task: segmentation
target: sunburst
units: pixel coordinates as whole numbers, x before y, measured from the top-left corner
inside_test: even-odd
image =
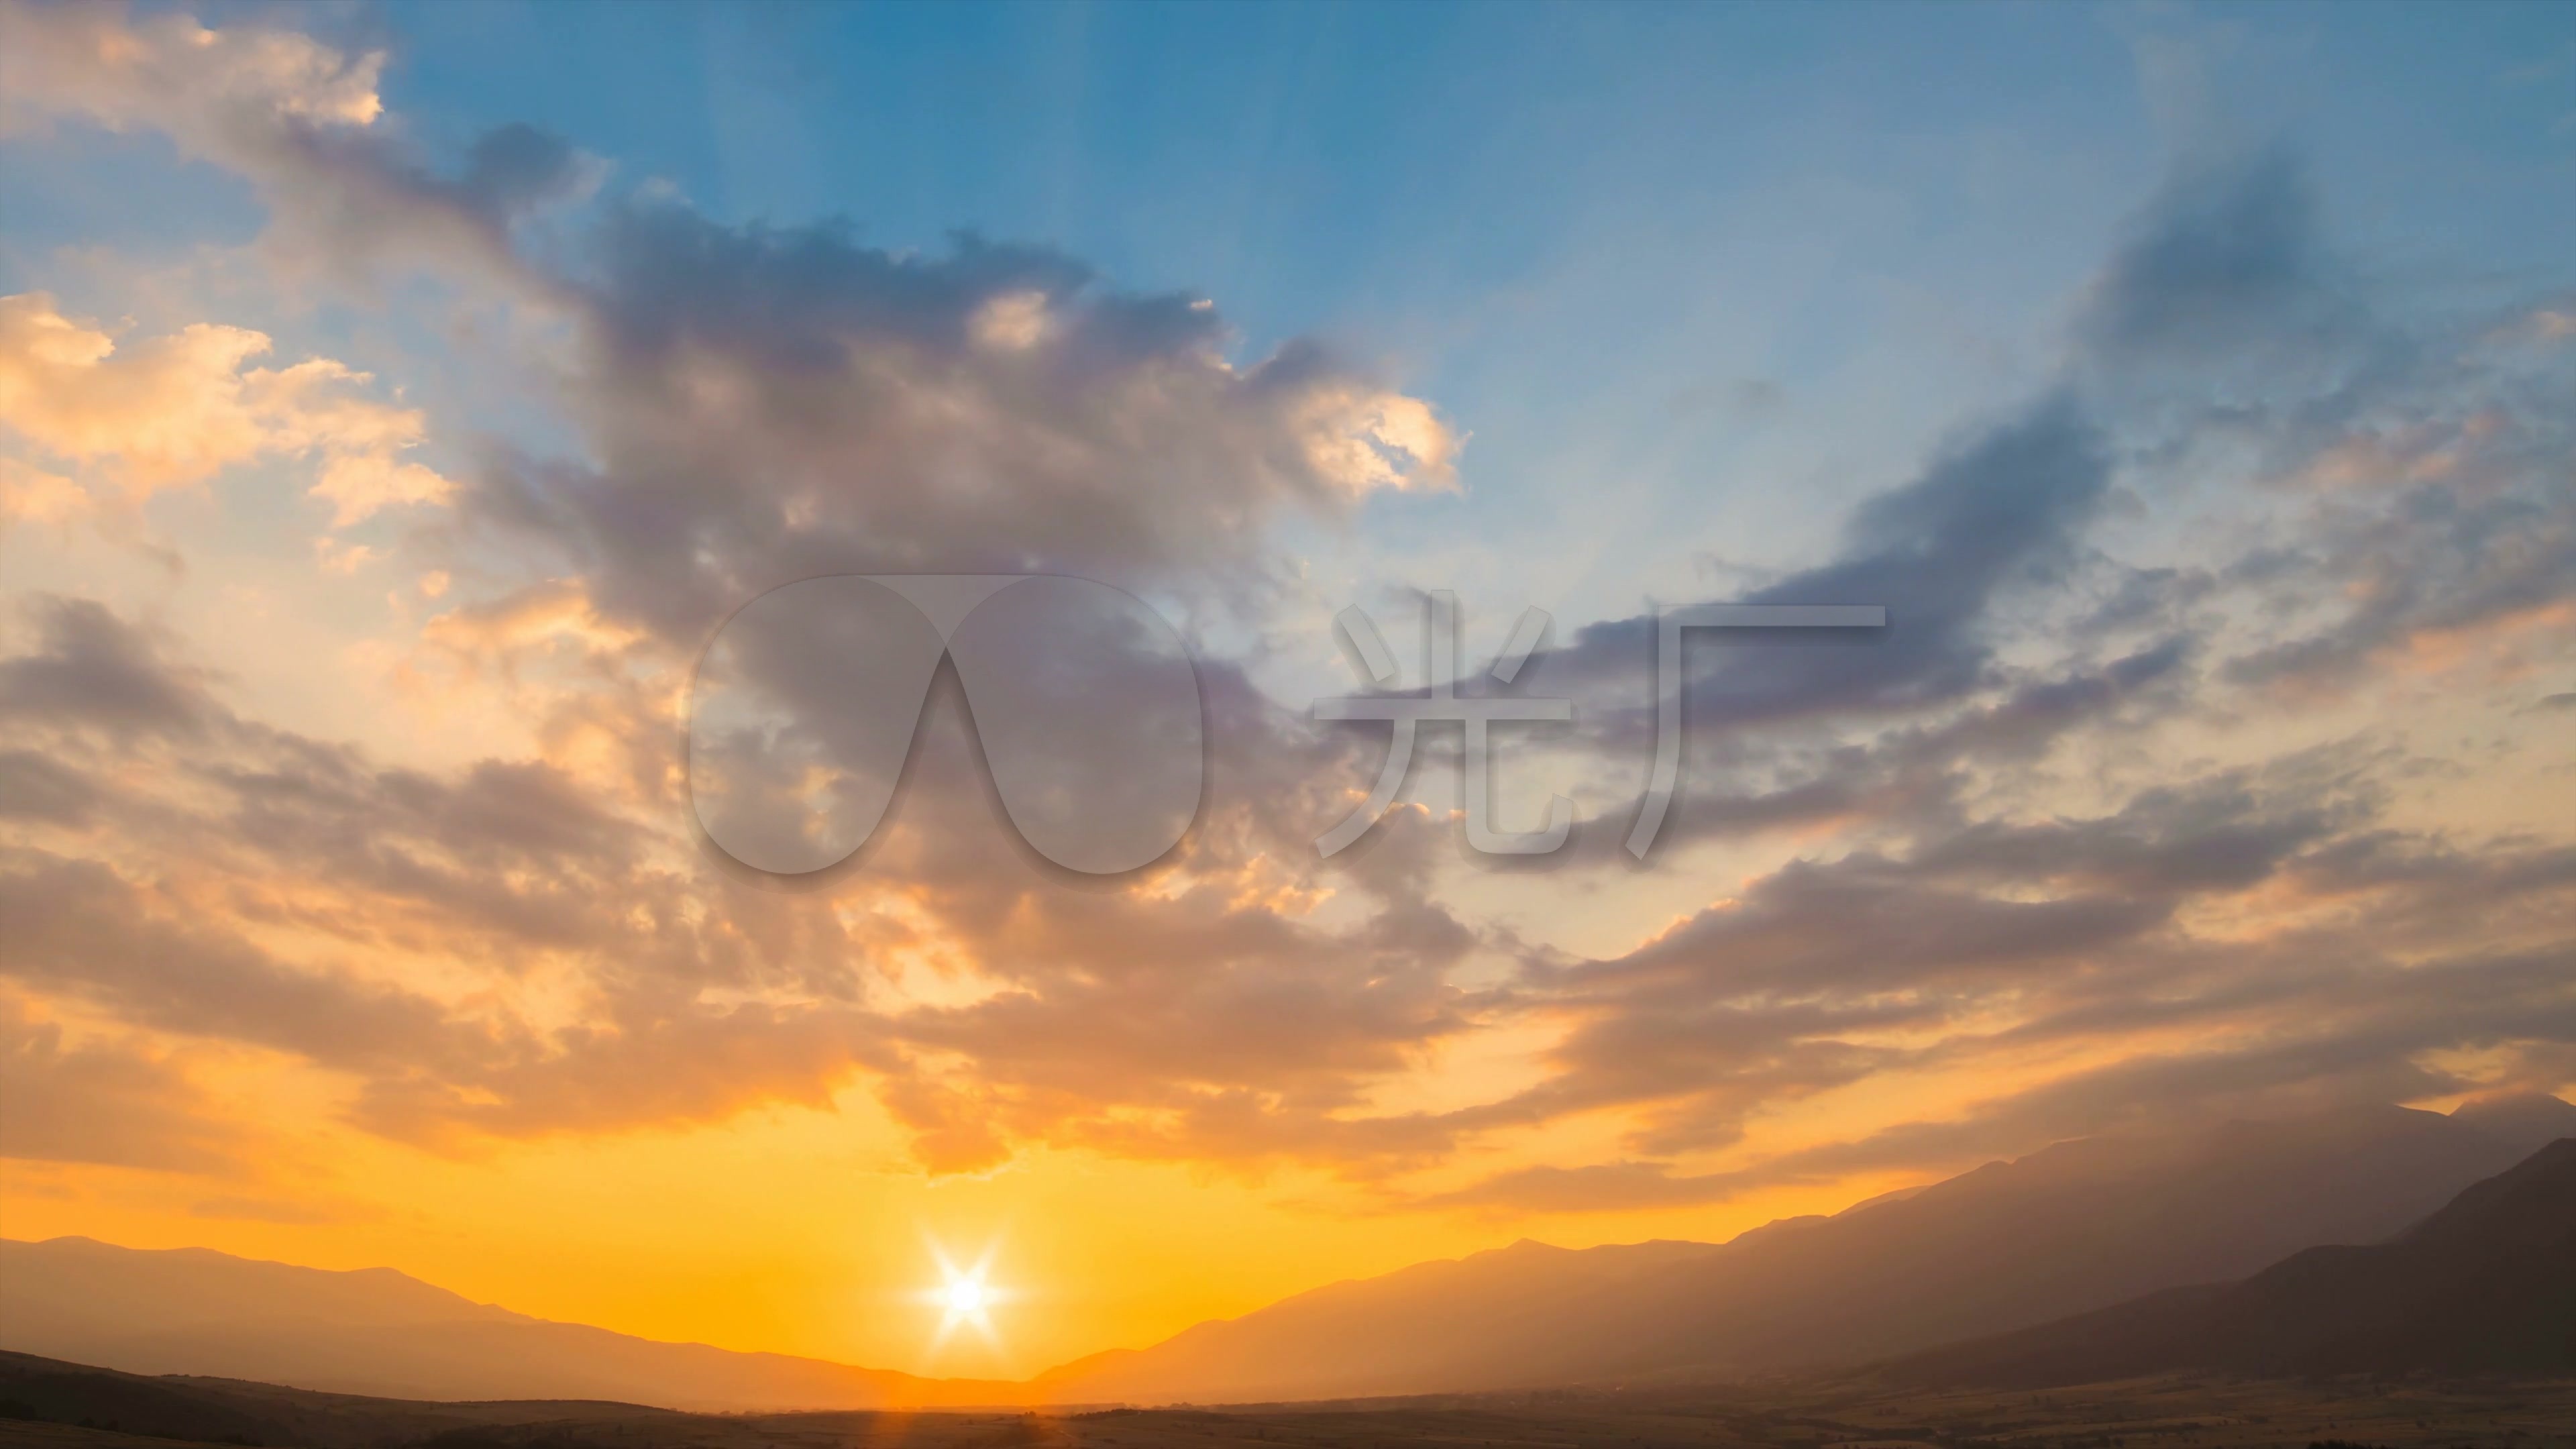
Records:
[[[922,1302],[940,1310],[940,1318],[929,1347],[934,1353],[962,1326],[972,1327],[987,1343],[999,1348],[999,1339],[990,1311],[1012,1296],[990,1280],[990,1270],[999,1245],[990,1243],[970,1267],[961,1269],[942,1244],[934,1240],[928,1245],[941,1275],[940,1284],[917,1295]]]

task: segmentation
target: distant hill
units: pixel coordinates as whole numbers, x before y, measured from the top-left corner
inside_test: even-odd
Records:
[[[1051,1395],[1146,1402],[1284,1400],[1661,1379],[1847,1365],[2060,1318],[2177,1286],[2241,1278],[2310,1245],[2379,1242],[2433,1211],[2469,1184],[2508,1168],[2548,1135],[2576,1131],[2576,1105],[2527,1097],[2445,1115],[2388,1107],[2158,1136],[2107,1137],[2068,1143],[1834,1216],[1784,1220],[1721,1245],[1661,1243],[1572,1251],[1531,1243],[1301,1294],[1235,1320],[1202,1324],[1151,1348],[1078,1360],[1042,1376]]]
[[[695,1409],[828,1408],[1008,1402],[1022,1392],[1016,1385],[929,1379],[805,1358],[645,1340],[593,1327],[541,1320],[463,1298],[387,1268],[337,1272],[239,1258],[203,1249],[134,1250],[77,1237],[35,1243],[0,1239],[0,1348],[151,1374],[185,1373],[295,1384],[304,1388],[426,1399],[609,1399]]]
[[[2537,1093],[2513,1093],[2469,1101],[2450,1114],[2453,1120],[2470,1125],[2515,1149],[2518,1160],[2559,1139],[2576,1135],[2576,1107],[2554,1096]]]
[[[1202,1323],[1148,1349],[1114,1351],[1071,1362],[1040,1376],[1039,1387],[1058,1397],[1151,1402],[1242,1402],[1371,1396],[1576,1382],[1592,1367],[1566,1327],[1615,1320],[1624,1304],[1655,1296],[1655,1283],[1723,1251],[1711,1243],[1657,1242],[1573,1251],[1526,1240],[1467,1258],[1415,1265],[1380,1277],[1337,1284],[1286,1299],[1239,1319]]]
[[[657,1342],[484,1306],[387,1269],[342,1273],[245,1260],[203,1250],[136,1251],[77,1238],[0,1244],[0,1348],[145,1372],[207,1374],[419,1399],[609,1399],[679,1408],[732,1410],[1042,1403],[1286,1401],[1620,1382],[1634,1384],[1851,1365],[2028,1327],[2190,1285],[2241,1280],[2307,1247],[2382,1242],[2554,1136],[2576,1135],[2576,1107],[2552,1098],[2515,1098],[2439,1114],[2391,1108],[2345,1110],[2304,1119],[2072,1142],[1832,1215],[1782,1220],[1720,1244],[1667,1241],[1574,1251],[1531,1242],[1298,1295],[1234,1320],[1201,1324],[1155,1346],[1082,1358],[1024,1383],[931,1380],[811,1359]],[[2123,1312],[2183,1312],[2190,1295]]]
[[[1998,1444],[1996,1413],[2007,1413],[2011,1445],[2102,1449],[2106,1426],[2122,1426],[2131,1445],[2172,1442],[2268,1449],[2327,1441],[2330,1449],[2382,1444],[2467,1445],[2519,1439],[2546,1446],[2552,1429],[2576,1423],[2576,1382],[2441,1377],[2360,1396],[2346,1381],[2256,1381],[2225,1375],[2172,1376],[2018,1398],[2004,1411],[1991,1393],[1893,1385],[1876,1377],[1464,1395],[1223,1408],[938,1411],[876,1410],[700,1415],[623,1404],[568,1401],[440,1403],[326,1394],[234,1380],[136,1375],[0,1353],[0,1449],[173,1449],[177,1446],[288,1449],[1200,1449],[1222,1445],[1296,1445],[1311,1449],[1382,1449],[1389,1445],[1614,1445],[1658,1449],[1836,1444],[1852,1449],[1927,1449],[1933,1445]]]
[[[2576,1370],[2576,1137],[2554,1142],[2508,1172],[2474,1185],[2412,1230],[2384,1245],[2312,1247],[2236,1284],[2177,1289],[2074,1318],[1906,1358],[1882,1367],[1887,1376],[1907,1381],[2029,1387],[2133,1377],[2172,1370],[2213,1369],[2269,1377],[2418,1371],[2560,1373]]]
[[[435,1402],[322,1393],[262,1383],[203,1377],[150,1377],[30,1356],[0,1352],[0,1449],[169,1449],[174,1443],[264,1449],[818,1449],[995,1449],[1018,1445],[1073,1449],[1073,1441],[1018,1411],[865,1410],[709,1416],[622,1403],[570,1400]]]
[[[472,1429],[573,1419],[647,1423],[680,1418],[669,1410],[571,1399],[483,1403],[435,1403],[324,1393],[221,1378],[143,1376],[23,1354],[0,1352],[0,1416],[13,1421],[85,1426],[154,1439],[315,1449],[356,1449]]]

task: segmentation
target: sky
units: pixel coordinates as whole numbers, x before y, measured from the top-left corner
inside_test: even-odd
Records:
[[[0,20],[0,1231],[406,1271],[485,1302],[629,1332],[949,1375],[1025,1374],[1336,1280],[1511,1243],[1722,1238],[2087,1134],[2576,1084],[2576,14],[2561,6],[124,6],[7,3]],[[924,687],[742,633],[743,605],[796,580],[851,574],[1061,574],[1110,584],[1195,661],[1199,748],[996,699],[1056,699],[1038,633],[1090,669],[1061,699],[1144,699],[1171,651],[1070,606]],[[1506,832],[1573,804],[1562,849],[1502,858],[1468,843],[1458,734],[1430,726],[1397,803],[1346,851],[1316,848],[1377,778],[1388,727],[1316,720],[1315,699],[1423,688],[1426,597],[1458,600],[1458,692],[1569,700],[1564,724],[1497,729],[1492,810]],[[1643,862],[1622,850],[1654,757],[1657,611],[1701,602],[1884,604],[1883,631],[1687,646],[1680,798]],[[1200,790],[1139,869],[1068,871],[1048,839],[1093,838],[1171,761],[1200,758]],[[940,1334],[941,1260],[990,1264],[992,1332]],[[703,659],[736,659],[749,733],[692,736]],[[754,837],[852,862],[794,890],[726,854]],[[901,789],[867,745],[929,692]],[[1337,615],[1373,619],[1403,677],[1372,686]],[[1529,608],[1546,626],[1512,681],[1484,672]]]

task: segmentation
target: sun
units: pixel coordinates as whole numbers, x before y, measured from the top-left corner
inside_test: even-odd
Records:
[[[929,1347],[935,1352],[962,1326],[971,1327],[989,1343],[1000,1346],[990,1310],[1009,1299],[1009,1293],[990,1282],[990,1268],[999,1244],[989,1246],[970,1268],[961,1268],[940,1244],[933,1240],[928,1246],[942,1278],[940,1285],[920,1292],[919,1299],[941,1313]]]
[[[959,1277],[948,1284],[944,1290],[945,1307],[950,1314],[962,1317],[982,1315],[992,1300],[991,1290],[983,1282],[971,1277]]]

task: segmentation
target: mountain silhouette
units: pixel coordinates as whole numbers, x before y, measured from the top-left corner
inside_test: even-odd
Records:
[[[2440,1114],[2389,1107],[2074,1141],[1831,1215],[1780,1220],[1720,1244],[1668,1241],[1572,1250],[1530,1242],[1299,1294],[1237,1319],[1200,1324],[1152,1347],[1091,1355],[1024,1382],[937,1380],[810,1359],[652,1341],[475,1303],[388,1269],[332,1273],[190,1249],[140,1252],[76,1238],[0,1244],[0,1348],[151,1374],[217,1375],[344,1392],[426,1399],[609,1399],[695,1410],[1059,1403],[1253,1402],[1693,1379],[1859,1365],[2104,1310],[2160,1322],[2219,1291],[2188,1286],[2243,1281],[2309,1247],[2382,1243],[2479,1182],[2505,1172],[2547,1138],[2576,1134],[2576,1107],[2552,1098],[2510,1098]]]
[[[257,1380],[346,1393],[425,1399],[608,1399],[692,1409],[833,1408],[1008,1402],[1021,1392],[1017,1385],[931,1379],[798,1357],[647,1340],[584,1325],[548,1321],[481,1304],[386,1268],[340,1272],[245,1259],[202,1249],[136,1250],[69,1236],[37,1243],[0,1239],[0,1348],[147,1374],[186,1374]]]
[[[1203,1324],[1148,1349],[1099,1355],[1052,1370],[1039,1381],[1052,1394],[1103,1400],[1224,1402],[1434,1392],[1786,1371],[1843,1366],[2056,1319],[2182,1285],[2239,1279],[2310,1245],[2381,1241],[2521,1158],[2548,1124],[2576,1132],[2576,1105],[2537,1097],[2444,1115],[2392,1107],[2345,1109],[2294,1120],[2074,1141],[1833,1216],[1782,1220],[1723,1244],[1655,1243],[1574,1251],[1530,1243],[1304,1293],[1235,1320]]]
[[[95,1427],[110,1434],[189,1442],[264,1446],[268,1449],[361,1449],[498,1426],[551,1423],[576,1419],[659,1426],[680,1415],[640,1406],[573,1400],[432,1403],[327,1393],[238,1380],[196,1377],[152,1377],[0,1351],[0,1415],[13,1422]]]
[[[2576,1136],[2576,1106],[2554,1096],[2533,1092],[2496,1094],[2465,1103],[2450,1114],[2454,1120],[2470,1125],[2513,1148],[2519,1157],[2527,1157],[2560,1138]]]
[[[2039,1327],[1912,1356],[1882,1367],[1890,1377],[1914,1381],[2024,1387],[2124,1378],[2180,1369],[2215,1369],[2271,1377],[2419,1371],[2561,1373],[2576,1369],[2576,1136],[2554,1142],[2508,1172],[2474,1185],[2407,1233],[2381,1245],[2312,1247],[2238,1283],[2178,1289]]]

